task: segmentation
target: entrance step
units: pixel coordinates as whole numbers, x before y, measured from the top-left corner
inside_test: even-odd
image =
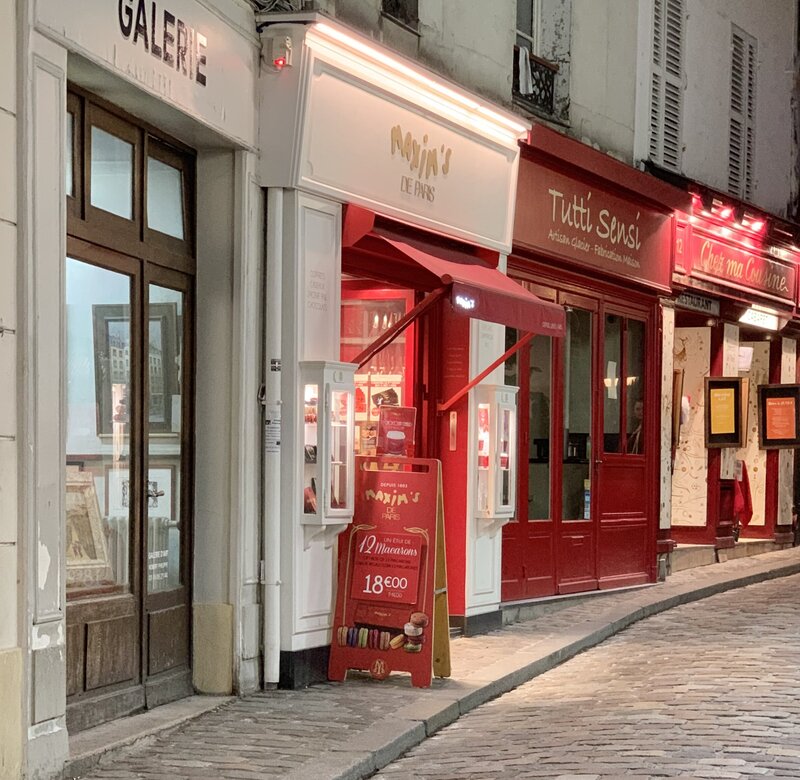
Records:
[[[740,538],[734,548],[722,549],[718,551],[718,556],[720,563],[729,560],[772,552],[791,546],[778,544],[770,540]]]
[[[709,565],[717,562],[717,558],[714,546],[709,545],[678,544],[671,553],[671,573],[679,571]]]

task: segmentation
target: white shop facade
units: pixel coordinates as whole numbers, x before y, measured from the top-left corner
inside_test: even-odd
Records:
[[[3,699],[22,703],[3,738],[21,776],[57,777],[69,752],[69,735],[94,725],[199,691],[226,693],[259,685],[258,643],[259,415],[260,341],[249,324],[260,319],[261,230],[262,194],[255,182],[256,117],[255,96],[259,49],[251,6],[244,2],[89,0],[79,7],[56,0],[20,4],[20,229],[18,492],[20,546],[18,593],[2,595],[18,604],[18,642],[13,671],[0,685]]]
[[[505,352],[505,326],[550,333],[563,325],[563,310],[538,300],[504,276],[505,256],[510,247],[520,141],[528,128],[516,117],[331,20],[310,15],[300,23],[263,16],[259,178],[267,193],[266,375],[265,518],[265,679],[293,688],[324,679],[331,636],[337,536],[353,519],[351,453],[374,455],[374,431],[381,402],[416,409],[414,443],[405,453],[442,460],[451,625],[497,611],[500,601],[500,528],[514,513],[507,470],[515,467],[506,456],[493,484],[505,484],[506,495],[482,505],[478,406],[495,404],[502,395],[515,414],[514,389],[504,388],[502,362],[469,391],[470,382]],[[345,392],[355,399],[317,417],[322,398],[334,399]],[[280,420],[280,445],[268,432]]]

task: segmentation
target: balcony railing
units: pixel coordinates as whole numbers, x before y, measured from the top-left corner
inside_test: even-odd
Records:
[[[528,53],[531,79],[524,93],[520,88],[520,59],[520,47],[515,45],[513,59],[513,92],[514,100],[521,105],[550,115],[554,113],[555,78],[558,71],[558,65]]]

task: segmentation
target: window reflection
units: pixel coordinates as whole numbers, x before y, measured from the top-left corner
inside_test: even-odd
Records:
[[[71,598],[103,592],[128,591],[130,583],[130,543],[132,500],[132,475],[130,470],[131,336],[131,277],[68,258],[66,262],[66,397],[66,516],[67,593]],[[116,314],[110,322],[105,315],[111,310]]]
[[[133,164],[134,148],[132,144],[94,125],[91,130],[91,205],[129,220],[133,219]]]
[[[550,518],[550,418],[552,383],[551,378],[551,353],[552,339],[544,336],[535,336],[530,345],[529,391],[529,470],[528,493],[528,517],[532,520],[545,520]]]
[[[644,372],[645,324],[641,321],[629,319],[626,326],[626,354],[627,376],[626,384],[627,396],[626,410],[627,416],[627,441],[626,452],[633,454],[641,454],[644,450],[643,428],[644,412]]]
[[[567,330],[564,347],[564,400],[563,421],[564,427],[562,485],[562,519],[566,521],[590,519],[590,476],[589,459],[591,454],[592,392],[591,366],[592,316],[590,312],[578,309],[567,309]]]

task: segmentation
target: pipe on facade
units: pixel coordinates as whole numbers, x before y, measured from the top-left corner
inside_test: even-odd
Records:
[[[264,425],[262,514],[264,555],[264,602],[263,627],[264,688],[278,685],[280,670],[280,608],[281,592],[280,543],[281,539],[280,516],[281,489],[280,484],[281,457],[280,446],[275,446],[267,422],[280,425],[281,415],[281,346],[283,207],[283,189],[271,187],[267,189],[266,246],[264,360]]]

